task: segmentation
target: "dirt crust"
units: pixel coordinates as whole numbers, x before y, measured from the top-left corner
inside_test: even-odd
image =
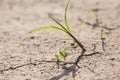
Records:
[[[74,62],[80,54],[81,50],[79,47],[76,47],[71,40],[65,40],[70,37],[65,34],[58,31],[51,30],[43,31],[32,34],[26,34],[26,32],[32,29],[45,25],[54,25],[55,23],[49,19],[48,15],[51,14],[56,18],[62,23],[63,23],[64,8],[65,4],[65,0],[0,0],[0,80],[120,80],[120,0],[71,0],[68,11],[68,21],[70,25],[71,30],[76,37],[79,37],[79,39],[86,49],[87,50],[85,54],[90,54],[96,51],[100,53],[88,56],[83,56],[80,60],[78,64],[81,67],[79,68],[72,64],[63,65],[58,69],[54,55],[62,49],[66,49],[68,54],[67,61],[70,62]],[[92,9],[97,10],[98,19],[100,23],[95,26],[96,22],[95,17],[89,13],[88,9]],[[102,28],[104,32],[103,38],[105,38],[104,45],[105,51],[103,51],[102,42],[100,38],[100,32]],[[81,21],[87,18],[88,24],[86,24],[82,27],[80,27]],[[107,25],[103,29],[100,25]]]

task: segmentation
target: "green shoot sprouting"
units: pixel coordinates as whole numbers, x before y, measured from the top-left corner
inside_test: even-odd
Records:
[[[37,28],[29,31],[28,33],[32,33],[43,30],[50,29],[55,29],[63,32],[69,35],[78,45],[82,50],[82,54],[81,52],[82,55],[86,50],[83,45],[83,43],[82,45],[80,41],[79,43],[79,40],[72,34],[69,26],[68,27],[67,16],[67,10],[70,0],[68,0],[68,1],[65,8],[64,19],[65,24],[64,27],[61,23],[51,16],[50,17],[53,21],[59,25],[60,26],[52,26],[50,25]],[[79,60],[79,56],[78,59],[77,59],[75,64],[77,65],[77,64]],[[66,57],[66,53],[65,56],[63,57]],[[56,58],[58,58],[57,55]]]
[[[65,50],[60,50],[58,54],[55,54],[55,58],[57,59],[57,62],[56,62],[58,66],[59,69],[59,63],[61,56],[63,59],[65,64],[65,61],[67,56],[67,52],[66,54]]]
[[[66,54],[65,50],[62,50],[59,52],[62,57],[63,57],[65,63],[65,61],[67,56],[67,52]]]
[[[61,55],[57,54],[55,54],[55,57],[58,61],[60,59]]]
[[[100,24],[97,13],[99,11],[95,9],[90,9],[88,10],[90,14],[91,13],[95,18],[96,24],[95,22],[94,27],[99,26],[99,22]]]
[[[55,26],[46,26],[38,28],[32,30],[28,32],[28,34],[31,33],[33,33],[41,30],[52,29],[60,30],[64,32],[67,32],[63,29]]]
[[[103,39],[103,29],[101,29],[100,36],[101,39]]]
[[[88,10],[89,12],[90,13],[94,16],[96,17],[97,16],[97,12],[95,10],[91,9]]]
[[[28,33],[32,33],[43,30],[49,29],[53,29],[60,30],[68,34],[69,35],[71,35],[71,33],[70,29],[68,25],[67,18],[67,10],[70,0],[68,0],[67,4],[66,4],[64,17],[65,27],[58,21],[54,18],[51,16],[49,16],[53,21],[57,23],[60,27],[56,26],[50,26],[52,25],[48,26],[45,26],[34,29],[28,32]]]
[[[43,30],[50,29],[54,29],[62,31],[69,35],[80,47],[80,49],[81,47],[83,51],[86,51],[84,47],[72,33],[71,34],[70,28],[67,23],[67,18],[65,18],[67,14],[66,15],[67,11],[67,10],[69,3],[70,0],[68,0],[68,2],[65,8],[64,21],[66,25],[64,26],[58,21],[52,17],[50,16],[51,19],[57,23],[60,27],[56,26],[50,26],[52,25],[48,26],[45,26],[41,27],[31,30],[28,32],[26,33],[32,33]]]
[[[57,63],[57,65],[59,69],[59,61],[61,60],[59,60],[61,56],[60,54],[55,54],[55,58],[57,59],[56,65]]]
[[[65,50],[60,50],[58,54],[55,54],[55,58],[58,60],[60,60],[61,56],[65,62],[66,56],[67,58],[67,54]]]
[[[66,27],[66,29],[70,32],[71,32],[67,21],[67,11],[70,0],[69,0],[67,4],[66,4],[64,16],[64,20]]]
[[[105,38],[103,36],[103,29],[101,29],[100,36],[102,43],[102,48],[104,52],[105,50],[105,41],[104,43]]]

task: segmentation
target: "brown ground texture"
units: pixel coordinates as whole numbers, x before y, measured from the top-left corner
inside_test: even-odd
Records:
[[[49,19],[48,15],[51,14],[56,18],[63,24],[64,8],[66,0],[0,0],[0,80],[120,80],[120,21],[120,0],[71,0],[68,10],[68,20],[72,32],[77,38],[79,34],[79,39],[81,43],[85,46],[86,50],[85,54],[90,54],[95,51],[100,53],[96,54],[87,56],[83,56],[78,63],[80,69],[73,64],[61,65],[59,70],[55,62],[45,62],[48,61],[56,61],[54,55],[59,52],[59,50],[66,48],[68,54],[67,61],[70,62],[74,62],[80,54],[81,50],[78,46],[75,49],[76,43],[74,47],[73,44],[74,42],[70,40],[65,40],[70,37],[65,34],[58,31],[53,30],[49,30],[38,32],[31,34],[26,34],[26,32],[32,29],[45,25],[54,25],[55,23]],[[102,27],[92,25],[93,24],[97,23],[94,16],[87,11],[90,9],[95,9],[99,11],[97,13],[99,21],[99,25],[106,25],[106,27],[103,27],[104,34],[103,37],[105,38],[104,42],[105,52],[102,48],[102,43],[100,37],[100,31]],[[80,19],[86,19],[91,25],[87,25],[86,23],[83,27],[80,27],[81,23]]]

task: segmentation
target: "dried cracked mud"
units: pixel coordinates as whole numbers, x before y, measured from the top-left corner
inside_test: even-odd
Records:
[[[96,51],[100,53],[88,56],[83,56],[80,60],[78,64],[81,68],[78,68],[72,64],[63,65],[58,69],[55,62],[43,62],[46,61],[56,61],[54,55],[60,50],[65,48],[68,54],[67,61],[70,62],[74,62],[80,54],[81,50],[79,47],[70,46],[73,45],[73,41],[69,40],[65,40],[69,37],[67,35],[59,31],[49,30],[38,32],[31,34],[26,34],[26,32],[32,29],[45,25],[57,25],[48,17],[49,13],[63,23],[64,8],[66,0],[0,0],[0,80],[120,80],[120,0],[71,0],[68,11],[68,20],[71,29],[73,33],[77,38],[79,34],[79,39],[84,46],[87,50],[85,54],[89,54]],[[100,31],[102,27],[98,26],[94,26],[95,22],[95,17],[88,12],[89,9],[96,9],[99,21],[100,21],[100,25],[107,25],[103,29],[104,33],[103,37],[105,38],[104,42],[105,52],[102,48],[102,43],[100,37]],[[80,19],[86,19],[90,24],[86,24],[82,27],[80,27],[81,23]]]

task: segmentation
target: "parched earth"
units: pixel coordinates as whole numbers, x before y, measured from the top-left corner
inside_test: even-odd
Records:
[[[80,68],[77,67],[73,64],[62,65],[59,69],[56,64],[54,55],[60,51],[58,50],[66,49],[67,53],[68,53],[67,62],[74,62],[80,54],[81,50],[72,40],[67,40],[69,37],[65,34],[59,31],[49,30],[38,32],[31,34],[25,34],[30,30],[41,26],[48,25],[57,25],[47,16],[50,14],[56,18],[62,23],[63,23],[65,0],[0,0],[0,80],[120,80],[120,0],[71,0],[68,10],[68,21],[70,25],[71,30],[75,36],[79,38],[80,42],[85,46],[86,50],[85,54],[90,56],[82,56],[78,64]],[[99,23],[97,23],[95,18],[88,10],[95,9],[97,12]],[[102,47],[102,42],[100,38],[100,32],[103,28],[103,36],[105,39]],[[87,19],[88,24],[86,24],[81,27],[81,20]],[[89,55],[94,52],[98,52],[100,54]],[[106,25],[105,27],[101,27],[101,25]],[[104,45],[105,50],[104,52],[103,49]]]

